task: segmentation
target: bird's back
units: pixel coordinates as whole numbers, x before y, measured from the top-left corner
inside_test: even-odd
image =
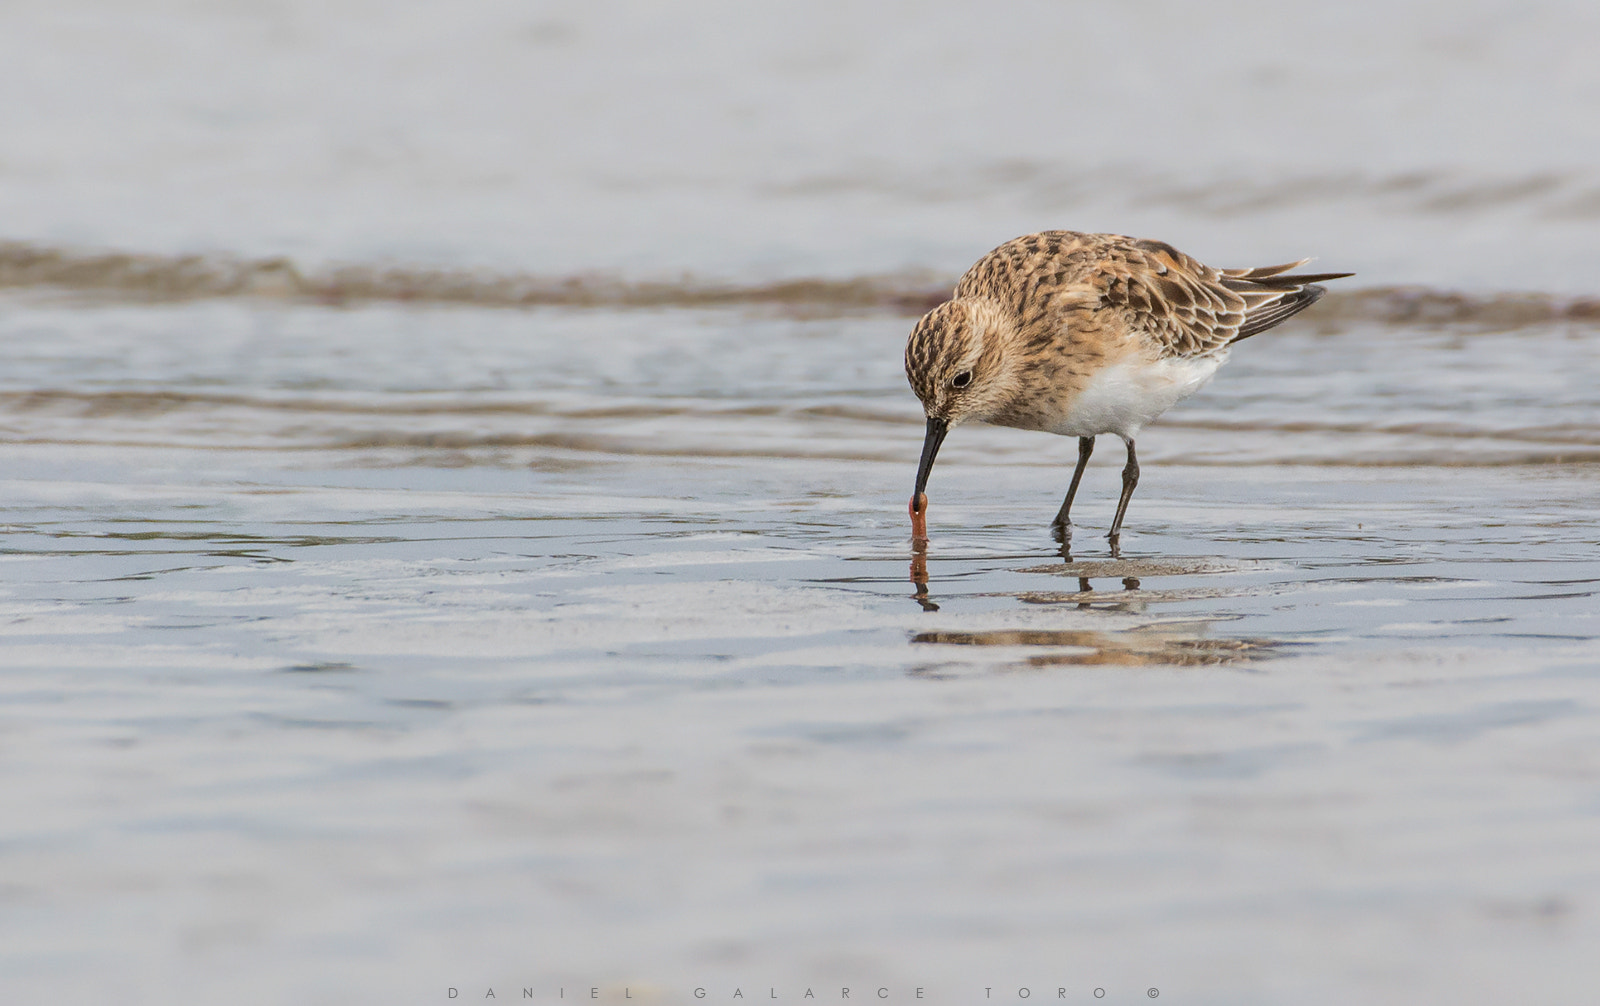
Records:
[[[1325,290],[1314,283],[1351,274],[1290,275],[1291,271],[1309,260],[1252,269],[1218,269],[1204,264],[1162,242],[1141,240],[1119,235],[1048,231],[1016,238],[991,251],[971,267],[956,286],[955,298],[985,298],[999,303],[1039,347],[1062,336],[1061,329],[1075,312],[1078,326],[1121,333],[1140,340],[1158,358],[1182,358],[1216,353],[1232,343],[1273,327],[1316,301]]]

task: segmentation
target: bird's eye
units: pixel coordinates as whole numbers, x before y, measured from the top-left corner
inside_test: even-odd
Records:
[[[958,389],[965,388],[970,384],[973,376],[971,371],[964,371],[955,375],[951,381],[951,387]]]

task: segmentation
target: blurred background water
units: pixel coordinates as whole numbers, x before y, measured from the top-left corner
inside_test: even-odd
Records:
[[[0,18],[0,986],[8,1000],[274,1003],[576,997],[664,1002],[862,990],[950,1003],[1031,997],[1199,1003],[1590,1002],[1600,889],[1599,618],[1600,304],[1593,266],[1600,206],[1600,11],[1587,4],[628,4],[169,2],[8,3]],[[1242,346],[1214,385],[1147,431],[1122,560],[1105,551],[1119,452],[1090,467],[1070,557],[1048,539],[1076,445],[1019,431],[961,428],[940,456],[925,588],[912,583],[905,509],[922,423],[899,364],[905,332],[971,260],[1010,236],[1051,226],[1155,236],[1222,267],[1319,256],[1319,267],[1360,273],[1290,325]]]

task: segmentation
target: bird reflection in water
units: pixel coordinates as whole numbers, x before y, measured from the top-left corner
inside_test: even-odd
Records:
[[[914,634],[912,644],[938,644],[971,647],[1028,647],[1042,650],[1016,661],[1023,666],[1044,667],[1064,665],[1183,666],[1204,666],[1239,663],[1269,656],[1278,645],[1269,640],[1201,637],[1173,627],[1148,627],[1127,631],[1111,632],[1081,629],[1059,630],[930,631]]]
[[[916,588],[913,597],[924,611],[938,611],[941,607],[928,596],[928,577],[926,559],[926,543],[915,543],[913,549],[910,571],[910,578]]]
[[[929,595],[929,577],[927,565],[927,542],[923,540],[913,540],[909,577],[915,588],[912,597],[924,611],[940,611],[940,606]],[[1094,593],[1088,576],[1079,576],[1079,591],[1087,598],[1079,603],[1078,608],[1087,610],[1091,608],[1088,597]],[[1126,576],[1121,579],[1124,591],[1139,591],[1141,584],[1136,576]],[[1070,550],[1070,541],[1062,541],[1058,552],[1063,562],[1070,564],[1073,560]]]

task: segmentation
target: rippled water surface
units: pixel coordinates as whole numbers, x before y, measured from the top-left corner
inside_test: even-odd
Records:
[[[1590,1002],[1600,927],[1600,315],[1592,273],[1600,95],[1593,10],[1576,3],[1529,7],[1507,25],[1488,4],[1292,11],[1276,6],[970,9],[955,5],[772,9],[339,3],[13,5],[0,14],[0,80],[39,99],[0,107],[0,432],[0,1000],[282,1003],[499,1001],[724,1002],[857,998],[1131,1003]],[[1141,435],[1142,477],[1117,557],[1106,546],[1122,451],[1104,441],[1079,495],[1069,552],[1047,533],[1077,455],[1072,440],[980,426],[954,431],[931,481],[930,549],[914,558],[905,508],[924,426],[899,360],[907,330],[971,259],[1017,232],[1052,226],[1134,230],[1229,267],[1309,255],[1362,273],[1298,319],[1240,346],[1215,383]],[[1067,51],[1060,87],[1020,87],[1012,70]]]
[[[652,987],[669,1001],[697,984],[874,982],[970,1001],[976,979],[1223,1001],[1271,1001],[1328,967],[1341,988],[1504,980],[1537,963],[1548,988],[1565,995],[1574,948],[1592,936],[1596,625],[1599,401],[1584,368],[1592,332],[1572,325],[1504,331],[1303,324],[1243,346],[1216,384],[1143,437],[1145,470],[1119,560],[1105,549],[1119,451],[1090,466],[1070,559],[1045,532],[1075,455],[1069,440],[986,427],[957,430],[936,473],[925,587],[914,582],[903,506],[922,427],[897,362],[907,320],[889,312],[797,318],[768,309],[598,311],[295,307],[230,300],[130,307],[13,300],[4,307],[4,581],[9,972],[42,988],[64,973],[220,992],[238,969],[294,962],[258,981],[262,1002],[384,990],[426,1002],[448,987]]]

